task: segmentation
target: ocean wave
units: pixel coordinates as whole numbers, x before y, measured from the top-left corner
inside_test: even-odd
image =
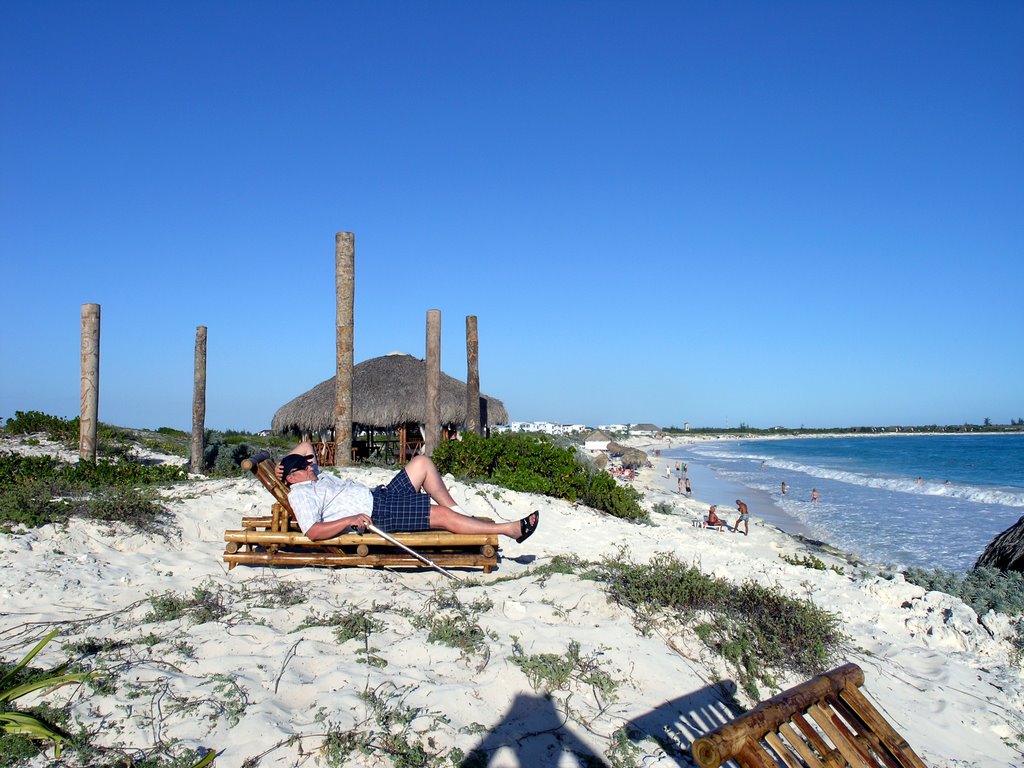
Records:
[[[833,480],[847,484],[895,492],[927,496],[954,498],[984,504],[996,504],[1011,507],[1024,507],[1024,492],[1013,489],[988,487],[964,484],[927,481],[904,477],[887,477],[871,476],[851,471],[831,469],[775,459],[768,459],[768,466],[823,479]]]

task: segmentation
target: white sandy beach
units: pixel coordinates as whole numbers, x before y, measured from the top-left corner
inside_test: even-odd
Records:
[[[750,537],[693,528],[709,504],[680,497],[660,458],[634,481],[646,509],[667,502],[673,514],[652,514],[653,526],[636,525],[568,503],[487,486],[467,486],[449,479],[453,495],[468,513],[511,521],[539,508],[541,529],[522,546],[503,539],[503,561],[489,576],[466,570],[457,572],[473,584],[454,593],[486,634],[481,652],[464,658],[456,648],[427,641],[427,630],[415,622],[426,611],[453,611],[446,578],[429,570],[227,568],[222,559],[224,529],[237,528],[243,515],[266,514],[272,499],[254,478],[198,480],[172,490],[168,503],[181,534],[157,539],[80,522],[0,538],[0,657],[15,661],[53,627],[63,631],[33,665],[55,664],[68,658],[59,645],[91,638],[126,643],[106,662],[116,677],[116,690],[104,695],[70,687],[51,694],[54,701],[72,700],[81,723],[100,729],[97,742],[139,753],[160,740],[218,750],[218,767],[314,765],[327,730],[381,730],[364,691],[375,692],[376,700],[422,708],[411,735],[439,752],[483,750],[489,767],[584,766],[588,757],[609,762],[610,738],[623,725],[641,734],[635,766],[690,766],[685,750],[692,739],[731,716],[717,680],[731,680],[730,670],[688,630],[663,628],[642,635],[627,612],[608,602],[600,584],[570,575],[532,575],[531,570],[561,554],[595,561],[624,549],[638,562],[664,551],[731,580],[753,579],[841,613],[848,640],[841,658],[865,669],[865,691],[929,766],[1024,766],[1024,669],[1010,665],[1009,621],[992,613],[981,621],[958,599],[906,584],[900,575],[888,581],[819,550],[816,555],[846,573],[792,566],[779,558],[811,550],[753,516]],[[611,698],[578,680],[546,697],[510,659],[513,653],[565,655],[574,641],[581,657],[619,684]],[[150,596],[169,593],[191,596],[197,587],[221,594],[228,613],[216,622],[147,622]],[[383,626],[363,640],[336,641],[332,627],[297,628],[312,614],[349,613],[356,608],[371,610]],[[340,471],[371,485],[388,480],[390,470],[354,468]],[[306,600],[288,606],[265,607],[294,585]],[[390,765],[388,758],[355,753],[346,765]],[[5,438],[0,450],[39,450]],[[802,681],[795,678],[780,681],[782,688]]]

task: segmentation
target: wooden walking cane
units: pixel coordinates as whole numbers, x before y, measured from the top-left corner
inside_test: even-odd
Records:
[[[449,578],[461,583],[462,580],[447,570],[432,561],[381,530],[372,524],[365,526],[369,531],[376,534],[410,554],[423,563],[433,568]]]

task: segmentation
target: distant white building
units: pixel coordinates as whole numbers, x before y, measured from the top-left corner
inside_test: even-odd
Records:
[[[599,429],[592,432],[584,438],[584,450],[594,453],[606,452],[611,441],[611,437]]]
[[[552,435],[563,435],[563,425],[544,421],[533,421],[525,422],[512,421],[503,431],[532,432],[539,432]]]
[[[628,432],[629,428],[628,424],[609,424],[605,425],[599,425],[598,429],[605,432],[611,433],[615,432],[624,433]]]
[[[577,434],[585,432],[588,429],[586,425],[582,424],[563,424],[562,426],[563,434]]]
[[[629,434],[632,436],[645,437],[653,437],[661,435],[661,429],[653,424],[647,423],[645,424],[641,424],[631,425],[629,428]]]

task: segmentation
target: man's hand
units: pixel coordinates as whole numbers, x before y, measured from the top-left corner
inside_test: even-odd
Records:
[[[372,519],[370,516],[363,514],[358,514],[350,517],[350,526],[356,529],[360,533],[364,533],[368,526],[372,524]]]

